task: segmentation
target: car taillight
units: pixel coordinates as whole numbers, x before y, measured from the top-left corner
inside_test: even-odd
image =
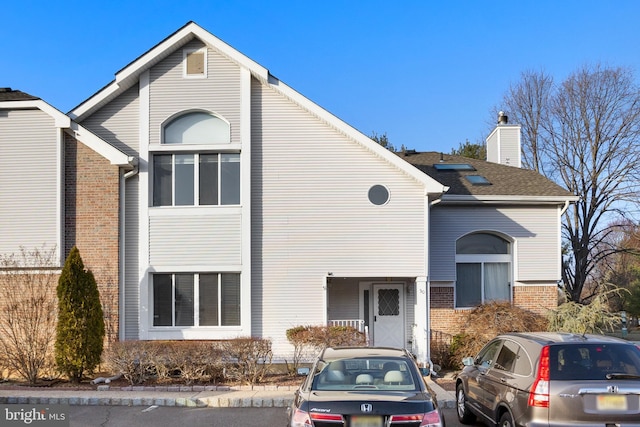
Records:
[[[537,376],[534,381],[529,394],[528,405],[536,407],[549,407],[549,378],[550,369],[549,346],[544,346],[541,351],[537,372]]]
[[[420,427],[442,427],[439,414],[436,410],[422,414],[400,415],[393,415],[389,418],[391,423],[407,423],[412,422],[421,421]]]
[[[344,421],[343,416],[339,414],[317,413],[311,413],[311,419],[314,421],[327,421],[332,422],[343,423]]]
[[[324,421],[340,423],[344,423],[344,419],[342,415],[338,414],[318,413],[308,413],[299,409],[296,409],[293,415],[291,423],[291,427],[308,427],[313,426],[312,421]]]
[[[291,423],[291,427],[305,427],[312,426],[311,420],[308,413],[299,409],[296,409],[292,417]]]

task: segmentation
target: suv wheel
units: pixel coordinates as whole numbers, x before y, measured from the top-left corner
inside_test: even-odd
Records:
[[[514,427],[514,423],[511,415],[507,410],[501,417],[499,423],[499,427]]]
[[[467,407],[467,401],[465,392],[462,383],[459,383],[456,388],[456,407],[458,419],[461,423],[465,424],[469,424],[475,421],[476,417]]]

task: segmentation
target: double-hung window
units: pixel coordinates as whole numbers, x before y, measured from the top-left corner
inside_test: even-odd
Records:
[[[494,234],[486,233],[474,233],[461,237],[456,243],[456,307],[473,307],[492,300],[511,300],[511,244],[505,239]]]
[[[156,274],[152,275],[153,285],[153,326],[160,327],[195,327],[218,326],[240,326],[240,273],[176,273],[174,274]]]
[[[228,122],[212,114],[198,111],[186,113],[168,122],[163,129],[163,149],[152,154],[153,186],[153,206],[189,206],[240,205],[240,153],[224,152],[207,147],[230,143],[230,131]]]

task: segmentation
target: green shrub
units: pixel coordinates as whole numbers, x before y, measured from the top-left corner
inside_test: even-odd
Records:
[[[595,295],[587,305],[572,301],[568,301],[562,304],[555,310],[550,310],[548,314],[549,326],[549,331],[559,331],[576,333],[580,334],[589,333],[602,333],[606,331],[612,331],[621,324],[621,315],[617,312],[611,312],[609,306],[609,301],[614,298],[620,295],[621,290],[617,289],[609,289]]]
[[[103,343],[105,332],[105,327],[102,308],[99,293],[95,279],[91,271],[85,269],[78,248],[74,246],[68,256],[60,276],[57,287],[58,305],[58,321],[56,329],[55,354],[56,364],[59,370],[68,376],[71,381],[80,383],[85,372],[92,372],[100,362],[103,349]]]

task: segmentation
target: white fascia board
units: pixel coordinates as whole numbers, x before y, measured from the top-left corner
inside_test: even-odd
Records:
[[[226,56],[241,67],[248,69],[253,74],[266,80],[268,76],[268,70],[213,35],[196,24],[191,22],[116,73],[115,80],[92,97],[70,112],[69,116],[75,120],[92,111],[97,106],[121,92],[129,88],[133,82],[138,80],[140,74],[150,68],[160,60],[179,47],[184,45],[194,38],[198,38],[211,47]]]
[[[11,101],[0,102],[0,109],[38,109],[44,112],[54,119],[55,127],[60,128],[70,128],[71,119],[63,113],[42,100],[37,99],[35,100]]]
[[[293,89],[271,75],[268,81],[263,80],[263,84],[268,84],[271,88],[285,96],[348,137],[354,140],[380,157],[384,159],[425,186],[425,195],[434,194],[442,194],[446,192],[448,188],[402,159],[397,155],[391,152],[362,133]]]
[[[212,34],[194,23],[190,23],[185,29],[189,31],[198,38],[236,63],[240,66],[249,70],[253,74],[267,81],[269,74],[269,70],[262,66]]]
[[[468,203],[491,204],[497,203],[502,204],[506,203],[511,204],[563,204],[567,202],[575,202],[581,199],[577,196],[508,196],[492,195],[484,196],[478,195],[474,196],[464,195],[448,195],[444,194],[439,201],[441,203]]]
[[[72,121],[71,125],[67,131],[70,135],[108,160],[114,165],[131,168],[136,165],[135,158],[124,153],[102,139],[87,129]]]
[[[72,120],[81,120],[85,114],[91,111],[97,106],[116,95],[120,91],[121,87],[116,82],[112,82],[92,97],[86,100],[81,104],[69,112],[68,115]]]

